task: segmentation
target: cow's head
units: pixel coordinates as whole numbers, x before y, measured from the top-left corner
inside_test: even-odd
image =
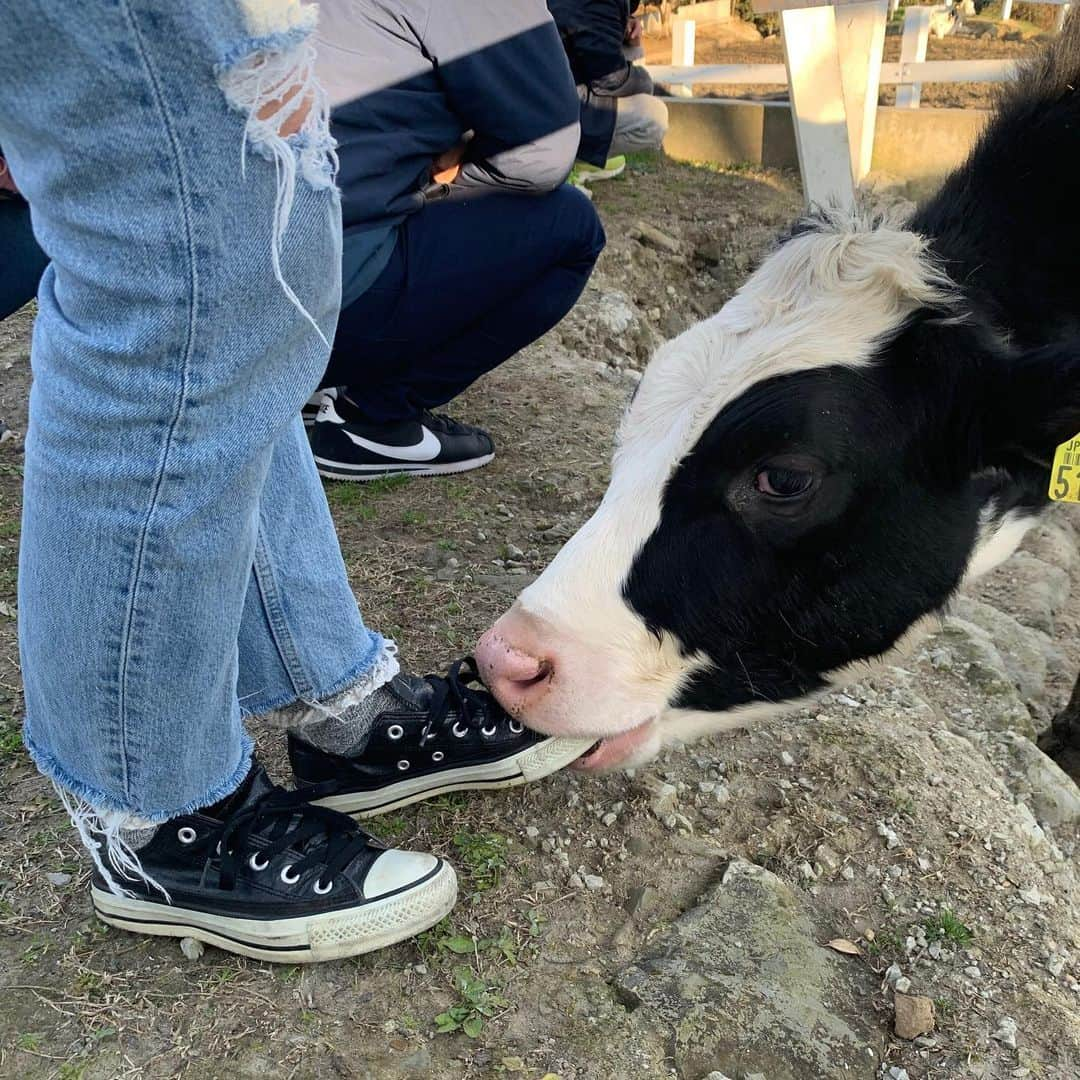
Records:
[[[937,266],[926,239],[894,223],[822,215],[805,222],[774,251],[722,311],[660,348],[647,370],[619,430],[610,486],[598,510],[479,643],[481,673],[505,708],[539,731],[602,739],[580,765],[597,769],[639,763],[665,743],[743,722],[750,715],[802,699],[845,676],[853,662],[882,655],[947,600],[964,577],[992,565],[1013,550],[1036,506],[1015,479],[1027,470],[1045,490],[1046,459],[1080,422],[1076,406],[1055,405],[1043,370],[1052,359],[1018,357],[968,310],[963,297]]]

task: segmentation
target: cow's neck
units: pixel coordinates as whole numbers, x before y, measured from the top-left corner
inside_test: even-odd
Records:
[[[973,308],[1020,347],[1032,347],[1080,334],[1080,273],[1076,272],[1080,239],[1080,94],[1072,88],[1070,73],[1045,72],[1022,80],[1010,91],[1000,119],[962,167],[951,175],[935,197],[914,216],[913,228],[933,238],[933,247]]]

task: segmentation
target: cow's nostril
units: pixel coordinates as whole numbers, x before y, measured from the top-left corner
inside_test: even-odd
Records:
[[[553,667],[549,660],[538,661],[537,669],[534,675],[524,678],[512,678],[508,680],[520,691],[527,692],[533,687],[548,680],[552,676]]]

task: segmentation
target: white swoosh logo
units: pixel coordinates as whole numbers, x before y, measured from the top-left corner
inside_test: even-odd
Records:
[[[438,456],[442,448],[440,441],[432,431],[421,425],[423,436],[420,442],[407,446],[398,446],[383,444],[366,439],[345,429],[345,433],[352,442],[358,446],[385,457],[408,461],[424,462],[431,461]]]

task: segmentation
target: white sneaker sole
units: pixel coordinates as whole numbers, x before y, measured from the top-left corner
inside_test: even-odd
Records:
[[[469,471],[480,468],[490,463],[495,457],[494,453],[458,462],[437,465],[423,464],[412,465],[404,464],[370,465],[355,466],[324,459],[316,455],[315,460],[320,476],[328,479],[350,481],[371,481],[396,476],[431,476],[453,474]]]
[[[319,962],[347,957],[381,949],[417,935],[440,921],[455,907],[458,881],[453,867],[443,861],[430,877],[413,887],[350,909],[285,919],[261,920],[220,916],[156,902],[122,897],[91,887],[91,898],[97,917],[116,928],[149,935],[195,939],[233,953],[268,962],[291,963]]]
[[[573,762],[595,743],[594,739],[570,739],[552,738],[531,747],[516,755],[486,764],[468,766],[400,781],[373,791],[342,794],[319,799],[316,803],[359,818],[373,817],[439,795],[468,790],[497,790],[515,787],[548,776]]]

